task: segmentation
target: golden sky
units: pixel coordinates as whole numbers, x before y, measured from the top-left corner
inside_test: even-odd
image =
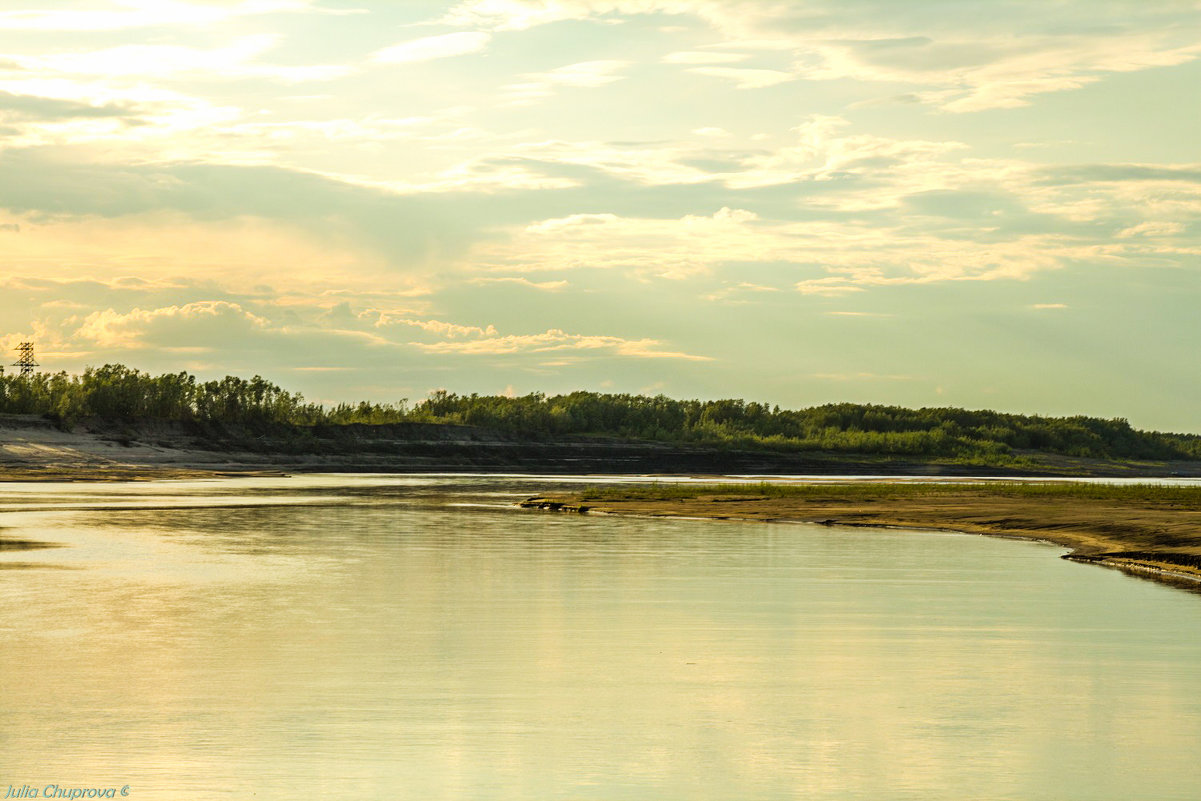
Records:
[[[1036,2],[629,0],[482,0],[426,2],[91,0],[0,3],[0,345],[34,338],[46,369],[71,371],[115,361],[154,372],[188,369],[204,377],[259,373],[316,401],[419,399],[434,387],[476,393],[588,390],[752,399],[794,407],[841,400],[1131,418],[1135,426],[1201,432],[1193,401],[1200,394],[1201,122],[1201,3]]]

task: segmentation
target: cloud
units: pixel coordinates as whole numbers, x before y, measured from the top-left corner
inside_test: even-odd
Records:
[[[470,31],[436,35],[403,42],[380,50],[372,55],[372,61],[384,64],[396,64],[418,62],[469,54],[483,50],[491,39],[491,35],[484,32]]]
[[[462,337],[489,337],[497,335],[497,330],[491,325],[484,327],[463,325],[437,320],[424,320],[401,317],[389,314],[380,314],[375,327],[400,326],[407,326],[417,328],[432,334],[452,339]]]
[[[564,351],[599,351],[619,356],[653,359],[677,359],[695,361],[711,361],[709,357],[677,352],[660,350],[661,342],[653,339],[643,339],[631,340],[616,336],[571,334],[559,329],[550,329],[540,334],[493,336],[461,342],[449,341],[434,343],[412,343],[413,346],[432,353],[449,353],[465,355],[506,355],[522,353],[538,353]]]
[[[754,89],[768,87],[796,79],[796,76],[791,73],[768,69],[735,68],[731,67],[695,67],[686,70],[690,73],[726,79],[734,82],[738,89]]]
[[[1168,13],[1165,21],[1156,14],[1121,15],[1112,25],[1081,26],[1058,18],[1057,10],[1048,9],[1009,24],[1004,35],[966,20],[956,20],[925,36],[895,36],[910,30],[888,20],[866,26],[857,37],[838,40],[810,38],[798,44],[798,73],[811,80],[856,80],[864,82],[889,82],[925,88],[909,96],[956,114],[1027,105],[1035,95],[1081,88],[1111,74],[1182,64],[1201,56],[1201,45],[1163,26],[1177,26],[1183,20]],[[1198,27],[1196,19],[1184,24]]]
[[[715,51],[677,51],[664,56],[662,60],[664,63],[690,65],[706,65],[735,63],[747,60],[749,56],[742,53]]]
[[[1038,182],[1047,185],[1095,183],[1100,182],[1142,182],[1157,181],[1201,184],[1201,164],[1169,165],[1143,164],[1114,164],[1085,164],[1056,166],[1041,168],[1037,175]]]
[[[209,26],[247,16],[286,13],[310,13],[333,14],[357,12],[319,8],[304,0],[247,0],[231,4],[180,2],[176,0],[122,0],[120,9],[48,9],[0,11],[0,30],[21,31],[114,31],[154,27]]]
[[[702,299],[712,302],[717,302],[721,301],[738,303],[745,302],[745,298],[749,295],[765,293],[774,293],[780,291],[777,287],[767,286],[743,281],[732,286],[728,286],[713,292],[702,295]]]
[[[576,19],[586,19],[615,12],[625,13],[632,4],[626,3],[596,3],[585,0],[557,0],[553,2],[530,2],[526,0],[468,0],[453,7],[440,21],[445,24],[500,30],[517,31],[561,21]]]
[[[138,113],[136,107],[113,103],[98,105],[58,98],[23,95],[0,91],[0,117],[15,117],[23,119],[46,120],[122,118],[132,121],[137,119]]]
[[[724,207],[709,215],[686,215],[677,219],[631,218],[608,214],[578,214],[531,223],[505,243],[490,244],[479,249],[476,263],[497,271],[571,270],[586,267],[592,269],[616,269],[631,272],[642,277],[680,278],[709,270],[714,264],[741,259],[757,249],[753,260],[770,258],[768,237],[757,235],[758,216],[752,211]]]
[[[849,279],[844,277],[828,277],[819,279],[808,279],[797,283],[794,288],[802,294],[829,297],[839,297],[847,294],[864,291],[863,287],[851,283]]]
[[[267,328],[268,321],[243,309],[239,304],[222,301],[206,301],[149,310],[135,309],[125,314],[109,309],[89,314],[75,332],[75,337],[87,341],[97,348],[104,349],[139,347],[151,343],[170,343],[177,346],[183,343],[206,345],[217,343],[230,344],[250,330]]]
[[[1117,237],[1123,239],[1139,236],[1146,237],[1170,236],[1180,234],[1185,231],[1185,227],[1182,223],[1163,221],[1148,221],[1126,228],[1118,232]]]
[[[573,20],[586,20],[616,23],[630,17],[642,15],[663,15],[692,16],[703,20],[718,30],[731,33],[745,33],[753,30],[748,20],[761,16],[764,11],[788,7],[756,0],[551,0],[465,0],[455,6],[438,21],[443,24],[494,30],[521,31],[544,25]]]
[[[575,63],[559,67],[545,72],[522,75],[523,81],[506,85],[503,90],[511,105],[525,105],[552,96],[560,87],[596,88],[621,80],[621,76],[615,74],[628,66],[629,62],[617,60],[595,60]]]
[[[511,284],[546,292],[557,292],[567,288],[570,284],[565,280],[551,280],[536,282],[524,277],[505,276],[507,277],[486,277],[471,279],[472,284]]]
[[[725,38],[723,45],[741,50],[779,50],[792,52],[795,66],[790,71],[764,70],[701,72],[737,81],[739,88],[759,88],[799,77],[815,80],[853,80],[868,84],[887,83],[906,84],[919,89],[905,95],[956,114],[1027,105],[1035,95],[1077,89],[1111,74],[1184,64],[1201,56],[1201,21],[1189,3],[1131,4],[1115,0],[1090,2],[1087,21],[1082,20],[1078,4],[1015,5],[1003,3],[980,9],[942,5],[917,7],[913,4],[816,0],[802,4],[698,0],[471,0],[457,4],[440,22],[490,30],[520,30],[570,20],[619,21],[640,15],[664,14],[688,16],[701,21]],[[703,51],[689,50],[668,54],[668,63],[720,63],[716,59],[701,61]]]
[[[630,62],[618,60],[595,60],[574,63],[553,69],[548,72],[537,74],[533,77],[556,85],[582,87],[593,87],[602,86],[621,79],[614,73],[627,66]]]
[[[866,381],[910,381],[915,380],[914,376],[899,374],[879,374],[868,372],[857,372],[853,373],[814,373],[811,377],[821,380],[839,382]]]
[[[863,318],[884,318],[893,317],[894,315],[886,313],[858,312],[854,311],[831,311],[826,313],[827,316]]]
[[[269,167],[245,167],[199,164],[149,165],[118,165],[48,162],[42,153],[10,150],[0,162],[0,206],[16,212],[77,219],[80,226],[90,217],[128,218],[139,215],[157,215],[162,222],[180,222],[173,213],[206,223],[261,218],[308,230],[298,241],[315,238],[333,242],[345,250],[348,239],[356,242],[351,252],[377,251],[399,270],[413,270],[463,253],[485,221],[464,216],[454,197],[415,198],[382,189],[365,187],[305,172]],[[220,237],[180,256],[190,261],[203,258],[206,247],[223,250]],[[358,271],[336,258],[341,273],[352,278]],[[135,253],[142,249],[135,238],[124,242]],[[211,270],[220,264],[212,259]],[[288,251],[296,250],[276,241]]]
[[[0,161],[0,202],[24,230],[6,246],[6,262],[14,269],[44,268],[61,277],[85,267],[92,275],[135,274],[156,278],[201,273],[236,287],[293,285],[308,298],[319,288],[398,293],[483,280],[562,292],[567,270],[616,270],[635,280],[681,279],[706,274],[727,278],[728,264],[773,264],[778,274],[769,281],[811,295],[836,296],[875,287],[945,281],[1018,279],[1083,261],[1117,264],[1188,264],[1197,246],[1186,235],[1201,208],[1201,171],[1194,165],[1091,165],[1048,167],[1019,161],[975,158],[958,142],[894,138],[866,133],[842,117],[815,114],[793,129],[791,140],[778,147],[749,149],[728,139],[634,142],[539,140],[500,145],[496,153],[469,160],[421,185],[350,179],[274,167],[201,164],[81,164],[51,158],[46,150],[8,150]],[[534,273],[560,272],[551,279],[534,280]]]
[[[100,50],[71,51],[33,56],[12,56],[13,61],[21,69],[38,75],[41,82],[51,75],[87,76],[93,78],[145,80],[149,74],[158,80],[173,76],[200,75],[206,78],[226,78],[231,79],[264,78],[293,83],[342,77],[353,72],[349,66],[312,64],[291,66],[256,63],[254,59],[278,45],[279,37],[273,34],[256,34],[235,39],[223,47],[208,49],[180,45],[140,44],[121,45]]]

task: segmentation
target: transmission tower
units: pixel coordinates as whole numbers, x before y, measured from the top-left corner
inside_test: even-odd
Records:
[[[35,367],[39,366],[34,357],[34,342],[22,342],[16,349],[19,355],[17,361],[12,365],[20,368],[20,375],[24,376],[32,374]]]

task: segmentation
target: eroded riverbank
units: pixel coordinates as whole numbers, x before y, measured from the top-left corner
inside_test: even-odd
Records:
[[[174,422],[89,420],[67,427],[33,415],[0,415],[0,481],[74,481],[171,479],[261,474],[350,472],[395,473],[463,472],[636,475],[640,474],[867,475],[942,477],[997,476],[1076,476],[1142,478],[1165,475],[1201,477],[1201,462],[1159,462],[1086,459],[1039,452],[1022,452],[1016,459],[993,464],[836,452],[779,450],[699,442],[672,442],[602,437],[530,438],[464,425],[409,423],[373,425],[305,426],[264,425],[258,427]]]

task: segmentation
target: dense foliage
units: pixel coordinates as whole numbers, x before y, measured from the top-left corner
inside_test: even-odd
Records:
[[[1051,418],[949,408],[906,409],[900,407],[841,403],[794,411],[743,400],[704,401],[581,392],[547,398],[539,393],[517,398],[436,393],[415,409],[412,416],[433,421],[462,423],[528,435],[594,434],[653,440],[719,442],[783,449],[885,454],[898,456],[969,458],[997,461],[1024,449],[1079,457],[1111,459],[1201,459],[1201,436],[1138,431],[1123,419],[1107,420],[1087,417]]]
[[[74,376],[67,373],[0,376],[0,413],[46,415],[68,424],[86,418],[255,424],[272,423],[300,426],[416,422],[471,425],[519,437],[544,438],[585,435],[683,443],[714,443],[785,450],[872,454],[916,458],[946,458],[999,463],[1024,450],[1100,459],[1201,459],[1201,436],[1138,431],[1122,419],[1105,420],[1085,417],[1051,418],[949,408],[910,409],[880,405],[830,404],[796,411],[743,400],[674,400],[667,397],[579,392],[550,397],[538,393],[521,397],[458,395],[439,390],[418,405],[358,403],[324,408],[257,376],[249,380],[233,377],[203,383],[187,372],[154,376],[119,365],[108,365]]]

